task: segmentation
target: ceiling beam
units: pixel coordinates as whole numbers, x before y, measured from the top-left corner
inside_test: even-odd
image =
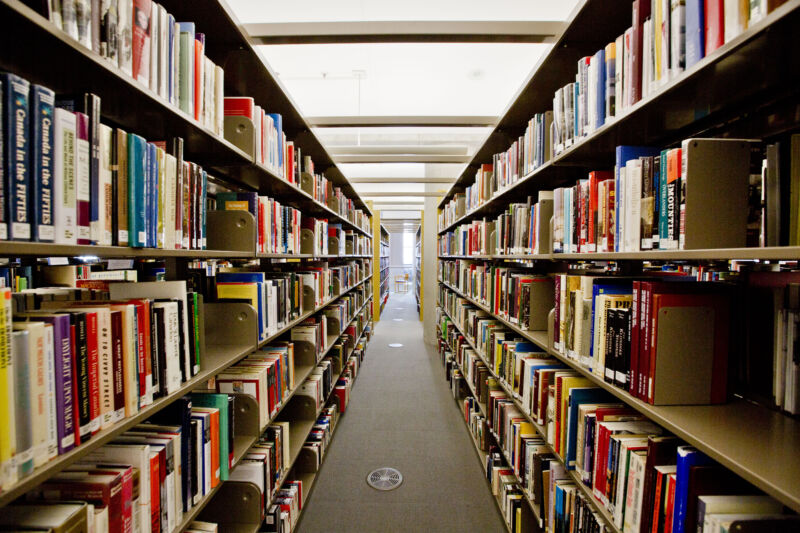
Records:
[[[557,21],[340,21],[332,22],[256,23],[243,25],[255,45],[300,44],[388,43],[437,42],[481,42],[540,43],[553,42],[556,36],[560,34],[565,22]]]
[[[464,145],[453,144],[449,145],[372,145],[341,145],[337,146],[326,145],[327,153],[334,155],[467,155],[468,147]]]
[[[463,155],[435,155],[429,154],[413,155],[404,154],[400,155],[334,155],[333,158],[336,163],[403,163],[407,162],[414,163],[467,163],[471,161],[471,156]]]
[[[493,127],[499,118],[495,116],[325,116],[323,117],[306,117],[307,122],[314,127],[322,128],[355,127],[385,127],[389,126],[408,127],[423,127],[427,126],[444,127]]]
[[[359,177],[355,178],[348,178],[348,180],[351,184],[358,183],[438,183],[452,183],[456,178],[415,177]]]

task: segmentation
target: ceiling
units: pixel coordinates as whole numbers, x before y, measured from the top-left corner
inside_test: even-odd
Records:
[[[264,61],[268,63],[341,170],[364,200],[372,200],[383,220],[390,219],[393,229],[414,231],[419,218],[425,198],[442,196],[483,142],[540,57],[547,52],[578,0],[493,0],[406,0],[402,2],[379,0],[313,0],[297,3],[268,0],[228,0],[233,12],[250,35]]]

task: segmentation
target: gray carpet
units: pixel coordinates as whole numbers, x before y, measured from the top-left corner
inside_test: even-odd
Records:
[[[505,532],[497,506],[482,475],[482,468],[458,408],[450,393],[438,355],[422,342],[422,323],[418,320],[413,294],[392,294],[367,349],[366,359],[354,386],[350,403],[339,425],[299,524],[300,533],[331,532]],[[385,466],[397,468],[405,476],[402,485],[393,491],[381,492],[368,486],[365,479],[370,470]],[[403,343],[403,348],[389,348],[388,343]]]

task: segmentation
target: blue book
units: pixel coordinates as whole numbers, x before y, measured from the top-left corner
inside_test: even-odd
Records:
[[[0,222],[6,222],[7,235],[0,228],[0,239],[21,240],[30,240],[31,234],[29,207],[30,176],[29,171],[29,102],[30,84],[27,80],[10,73],[1,73],[0,78],[3,85],[2,117],[3,185],[4,190],[3,207],[6,217],[0,217]]]
[[[684,533],[685,529],[685,525],[688,495],[688,479],[691,466],[702,466],[714,464],[713,460],[692,446],[679,446],[677,452],[677,461],[674,506],[674,516],[672,533]]]
[[[127,137],[128,145],[128,221],[129,243],[130,247],[142,247],[146,246],[145,217],[146,213],[145,204],[145,192],[144,185],[145,177],[147,144],[144,138],[135,134],[129,133]]]
[[[686,0],[685,7],[685,40],[686,44],[685,59],[685,67],[687,70],[696,63],[703,59],[705,51],[704,16],[704,0]]]
[[[605,114],[606,107],[605,103],[606,97],[606,73],[605,50],[601,49],[594,55],[595,69],[597,74],[595,91],[596,99],[595,107],[596,109],[596,127],[598,128],[604,125],[606,113]]]
[[[668,190],[666,176],[667,178],[667,150],[660,151],[659,177],[660,175],[658,193],[659,191],[659,241],[659,249],[665,249],[667,246],[668,228],[669,224],[667,207],[668,201]]]
[[[168,63],[167,74],[168,78],[167,87],[167,95],[168,101],[174,105],[177,105],[177,100],[174,90],[175,89],[174,84],[175,68],[174,61],[175,57],[174,54],[177,38],[175,34],[175,19],[173,15],[169,14],[167,16],[167,59]]]
[[[154,155],[151,149],[152,144],[147,143],[145,147],[145,162],[144,185],[144,194],[145,216],[144,222],[145,240],[145,247],[152,247],[151,227],[152,207],[153,198],[156,196],[153,187],[153,163]]]
[[[603,389],[595,387],[575,387],[569,390],[568,407],[568,418],[566,448],[566,466],[568,470],[574,470],[576,461],[577,430],[578,424],[578,409],[581,404],[592,403],[603,403],[610,402],[614,399],[610,394]]]
[[[616,147],[615,155],[616,154],[614,175],[616,196],[615,207],[615,218],[616,222],[615,229],[615,251],[622,251],[620,248],[620,205],[625,201],[624,196],[624,192],[620,182],[620,169],[625,167],[626,163],[631,160],[646,156],[654,156],[659,155],[659,150],[655,148],[640,146],[621,145]]]
[[[34,240],[41,242],[54,242],[55,230],[53,215],[53,170],[54,132],[53,125],[55,93],[48,88],[38,85],[33,85],[31,93],[31,158],[30,169],[31,173],[32,205],[31,220]]]
[[[279,167],[282,168],[283,164],[283,139],[282,132],[283,134],[282,123],[282,115],[277,113],[268,113],[267,115],[272,118],[277,131],[277,137],[276,141],[278,146],[278,160],[277,162]]]

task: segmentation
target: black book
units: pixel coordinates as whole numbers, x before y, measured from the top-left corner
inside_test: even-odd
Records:
[[[196,503],[199,499],[200,489],[199,485],[201,481],[199,474],[203,467],[203,452],[202,447],[198,446],[199,434],[201,430],[199,421],[196,418],[190,421],[190,440],[192,443],[192,467],[189,471],[191,500],[192,504]]]
[[[606,310],[606,329],[605,333],[606,337],[604,381],[614,384],[615,380],[616,360],[615,362],[616,350],[616,321],[617,319],[616,308],[610,308]]]
[[[74,331],[73,346],[75,353],[77,384],[77,398],[79,429],[81,443],[88,441],[92,435],[91,426],[90,403],[89,362],[86,316],[85,312],[69,310],[71,325]]]
[[[151,323],[153,330],[153,335],[151,344],[152,349],[154,392],[154,397],[161,397],[166,395],[166,385],[167,381],[166,374],[167,365],[166,358],[166,326],[163,308],[154,308]],[[156,381],[160,387],[156,389]]]
[[[630,365],[631,343],[631,323],[632,317],[630,308],[619,309],[618,334],[620,339],[617,348],[617,365],[615,377],[615,383],[623,389],[627,389],[630,381]]]
[[[151,417],[149,422],[156,424],[181,426],[181,452],[182,475],[181,480],[184,512],[188,512],[192,505],[191,478],[194,471],[194,459],[195,455],[196,431],[192,439],[191,416],[192,401],[190,396],[184,396],[162,409]]]

